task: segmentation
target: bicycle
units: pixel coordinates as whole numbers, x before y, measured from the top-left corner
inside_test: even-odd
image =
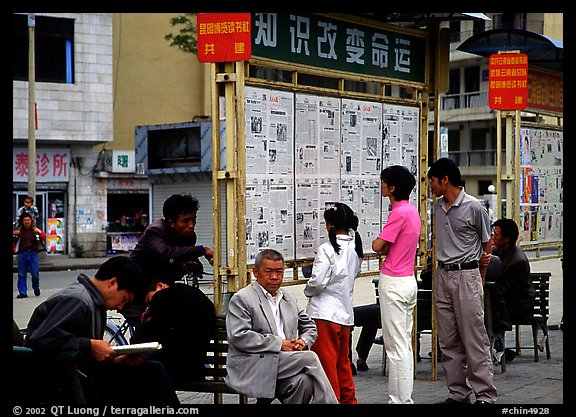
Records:
[[[126,319],[123,315],[118,313],[108,312],[106,325],[104,335],[104,340],[107,340],[111,346],[125,345],[129,344],[130,338],[133,334],[135,329]],[[203,265],[199,260],[191,260],[183,263],[183,269],[184,273],[181,279],[185,284],[190,285],[196,288],[199,288],[199,281],[204,274]]]
[[[118,313],[108,312],[106,325],[104,335],[104,340],[108,341],[112,347],[113,346],[128,345],[130,338],[134,332],[134,327],[130,325],[123,315]]]

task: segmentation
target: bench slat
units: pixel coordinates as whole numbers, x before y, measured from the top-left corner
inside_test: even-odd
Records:
[[[219,405],[222,401],[221,394],[230,394],[239,395],[239,404],[247,404],[247,397],[232,390],[225,384],[224,379],[227,374],[226,369],[226,359],[228,348],[225,314],[217,314],[215,339],[209,344],[206,361],[211,366],[205,368],[203,373],[206,380],[185,381],[176,387],[176,391],[214,393],[214,403]]]

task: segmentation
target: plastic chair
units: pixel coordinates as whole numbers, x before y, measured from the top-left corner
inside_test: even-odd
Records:
[[[551,356],[548,335],[548,327],[547,323],[549,316],[549,285],[551,274],[550,272],[533,272],[530,275],[536,291],[535,296],[534,310],[532,316],[523,320],[512,320],[512,324],[515,328],[516,346],[516,353],[520,355],[522,349],[533,349],[535,362],[539,362],[539,352],[546,350],[546,356],[549,360]],[[520,329],[521,325],[530,325],[532,329],[532,334],[533,346],[521,346]],[[543,331],[542,339],[538,341],[539,331]]]

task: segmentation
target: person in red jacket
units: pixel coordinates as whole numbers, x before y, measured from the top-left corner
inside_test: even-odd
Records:
[[[28,212],[24,212],[19,216],[18,227],[12,231],[15,241],[15,251],[18,255],[18,279],[17,283],[18,293],[17,298],[27,298],[27,274],[30,273],[32,278],[32,288],[36,296],[40,296],[39,273],[39,265],[38,252],[45,249],[46,234],[42,230],[35,226],[32,215]]]

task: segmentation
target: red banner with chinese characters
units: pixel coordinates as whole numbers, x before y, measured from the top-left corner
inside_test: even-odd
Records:
[[[198,58],[200,62],[232,62],[249,60],[251,56],[251,17],[250,13],[197,13]]]
[[[527,54],[513,53],[492,54],[489,59],[489,95],[488,97],[489,107],[494,110],[520,110],[525,109],[528,103],[528,58]]]
[[[529,75],[528,109],[545,110],[559,113],[563,113],[563,74],[557,74],[531,69]]]

